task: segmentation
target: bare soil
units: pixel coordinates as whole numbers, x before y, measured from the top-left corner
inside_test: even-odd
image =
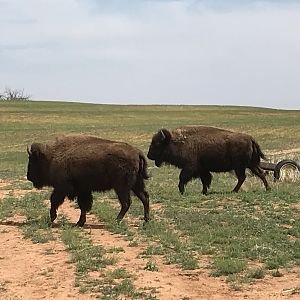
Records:
[[[300,286],[300,268],[287,271],[281,271],[285,276],[278,277],[266,276],[263,280],[258,280],[252,285],[247,286],[243,291],[234,291],[230,289],[224,278],[214,278],[209,276],[209,260],[206,256],[199,261],[200,269],[192,271],[183,271],[172,265],[165,265],[160,256],[154,256],[159,272],[152,272],[144,269],[148,260],[139,256],[145,249],[144,244],[133,247],[119,235],[108,232],[104,227],[91,213],[87,218],[85,228],[91,235],[94,244],[100,244],[106,248],[115,247],[122,247],[125,251],[112,254],[117,258],[117,263],[113,268],[125,267],[129,273],[136,275],[135,285],[137,288],[152,287],[156,289],[156,299],[266,299],[300,299],[300,294],[293,294],[293,288]],[[34,244],[29,240],[23,238],[19,226],[25,220],[16,215],[7,222],[0,222],[0,299],[86,299],[95,299],[92,295],[83,294],[74,286],[75,278],[75,266],[69,263],[70,255],[63,244],[59,239],[43,244]],[[79,210],[74,208],[67,200],[59,209],[59,213],[64,213],[72,223],[77,221],[79,216]],[[0,200],[10,192],[6,187],[5,182],[0,182]],[[24,191],[19,191],[15,194],[22,195]],[[52,230],[60,231],[58,227]]]

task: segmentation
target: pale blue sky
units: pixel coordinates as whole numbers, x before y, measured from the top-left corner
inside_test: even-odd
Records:
[[[23,89],[36,100],[54,100],[102,103],[140,104],[209,104],[257,106],[296,109],[300,109],[300,1],[203,0],[131,0],[0,0],[0,92],[6,87]]]

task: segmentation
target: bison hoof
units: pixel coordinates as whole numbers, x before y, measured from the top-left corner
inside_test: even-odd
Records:
[[[180,194],[181,192],[181,195],[183,195],[185,190],[183,185],[180,185],[178,186],[179,190]]]
[[[85,222],[84,222],[80,220],[77,222],[77,226],[82,227],[84,226]]]
[[[51,212],[50,210],[50,219],[52,223],[57,217],[57,213],[55,212]]]

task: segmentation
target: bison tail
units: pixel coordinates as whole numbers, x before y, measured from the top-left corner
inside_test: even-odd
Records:
[[[252,140],[252,150],[253,148],[252,158],[251,160],[252,164],[257,165],[260,163],[260,159],[263,158],[261,159],[266,159],[266,158],[259,145],[256,141]]]
[[[149,177],[147,170],[147,162],[143,154],[139,154],[139,169],[138,174],[144,179],[148,179]]]

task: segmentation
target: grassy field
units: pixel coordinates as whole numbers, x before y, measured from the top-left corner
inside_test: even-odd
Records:
[[[148,245],[144,255],[149,258],[149,263],[145,268],[155,271],[155,261],[151,260],[152,255],[161,255],[166,264],[175,264],[183,269],[192,269],[201,268],[201,258],[205,256],[210,259],[210,276],[226,276],[228,283],[234,288],[238,289],[243,285],[269,274],[280,276],[280,270],[300,265],[300,194],[299,183],[274,182],[271,174],[268,178],[272,188],[270,192],[265,191],[259,179],[249,176],[244,185],[246,190],[237,194],[230,193],[237,180],[230,174],[214,174],[211,188],[207,197],[201,194],[201,186],[197,180],[188,184],[185,195],[181,196],[177,189],[179,170],[172,167],[155,168],[153,162],[148,162],[151,176],[146,185],[151,197],[151,222],[144,227],[137,218],[142,215],[142,204],[134,198],[133,205],[129,212],[130,224],[123,222],[119,225],[114,222],[117,211],[115,196],[112,192],[104,194],[97,194],[93,212],[100,220],[105,222],[107,230],[120,233],[134,245],[138,245],[142,241]],[[46,142],[63,133],[87,133],[110,139],[128,142],[147,152],[153,134],[161,127],[172,129],[184,125],[211,125],[248,133],[255,137],[271,162],[290,157],[300,162],[300,151],[292,149],[300,148],[300,111],[286,111],[260,108],[209,106],[120,106],[54,102],[28,102],[0,102],[0,179],[8,181],[17,188],[21,185],[29,190],[32,185],[23,182],[27,167],[27,158],[26,147],[33,142]],[[36,207],[27,206],[26,197],[22,203],[8,198],[0,203],[0,219],[4,219],[17,212],[28,217],[27,225],[22,228],[26,237],[30,237],[36,242],[43,242],[46,237],[51,238],[51,229],[48,225],[47,217],[48,211],[40,208],[44,205],[40,201]],[[76,257],[76,243],[71,247],[69,235],[73,234],[76,239],[85,238],[74,229],[70,230],[67,224],[62,231],[62,238],[71,249],[75,250],[74,262],[80,266],[80,258]],[[82,276],[87,276],[88,271],[78,269],[78,282],[84,291],[95,291],[95,285],[83,284]],[[141,297],[140,292],[131,289],[129,297]],[[122,276],[128,281],[128,274],[123,270]],[[279,154],[283,150],[290,150],[288,154]],[[39,197],[33,193],[30,197]],[[116,286],[109,286],[110,291]],[[131,223],[138,223],[137,227]],[[104,265],[114,262],[105,262]]]

